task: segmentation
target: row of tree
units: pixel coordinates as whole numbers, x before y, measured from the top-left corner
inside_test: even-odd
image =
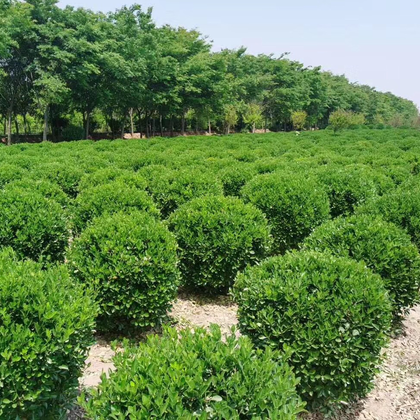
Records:
[[[12,143],[12,134],[26,134],[42,129],[44,139],[86,138],[97,129],[107,130],[117,136],[126,131],[144,132],[147,137],[156,133],[213,130],[224,132],[265,127],[275,131],[293,128],[293,118],[304,118],[302,127],[325,127],[332,112],[339,109],[361,114],[368,124],[412,125],[418,118],[418,110],[413,103],[389,93],[381,93],[370,87],[351,83],[343,76],[337,76],[318,68],[307,68],[286,56],[248,55],[245,48],[212,53],[210,42],[198,32],[169,26],[157,27],[153,21],[151,9],[144,11],[138,4],[106,14],[68,7],[60,9],[53,0],[0,0],[0,113],[8,143]]]

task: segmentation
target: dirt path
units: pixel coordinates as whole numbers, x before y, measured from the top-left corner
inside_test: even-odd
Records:
[[[393,340],[386,352],[387,358],[375,382],[375,388],[368,398],[355,406],[351,406],[338,415],[334,420],[420,420],[420,306],[412,311],[405,322],[405,333],[397,339]],[[213,323],[220,324],[223,333],[228,333],[232,326],[237,325],[236,307],[228,298],[224,297],[209,299],[181,296],[174,305],[171,315],[176,321],[179,328],[194,326],[207,327]],[[101,374],[113,368],[111,360],[113,353],[108,343],[100,340],[92,349],[87,363],[91,365],[87,367],[81,382],[83,386],[96,386],[100,381]],[[313,420],[321,420],[322,417],[310,415],[306,418]]]

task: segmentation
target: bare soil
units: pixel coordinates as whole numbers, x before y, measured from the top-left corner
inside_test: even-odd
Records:
[[[346,407],[332,419],[337,420],[420,420],[420,305],[412,311],[405,321],[403,334],[392,341],[386,352],[386,359],[375,382],[375,388],[365,401],[361,401],[357,404]],[[228,297],[203,298],[196,296],[181,295],[175,303],[170,315],[178,328],[184,328],[197,326],[206,328],[214,323],[220,325],[222,332],[226,334],[237,324],[236,307]],[[87,367],[81,382],[81,387],[90,387],[99,384],[101,374],[106,373],[113,369],[112,358],[113,352],[109,343],[100,338],[92,348],[87,363]],[[74,419],[83,419],[82,412],[75,410],[69,418]],[[304,417],[308,420],[322,420],[323,416],[311,414]]]

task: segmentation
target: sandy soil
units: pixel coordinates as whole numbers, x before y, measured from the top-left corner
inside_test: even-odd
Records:
[[[368,398],[353,406],[349,406],[333,419],[338,420],[420,420],[420,306],[413,310],[404,323],[405,327],[404,333],[398,338],[393,340],[386,352],[386,360],[375,382],[375,388]],[[205,298],[184,295],[179,297],[174,305],[171,315],[175,321],[178,328],[183,328],[196,326],[207,327],[213,323],[220,324],[223,333],[228,333],[232,327],[237,324],[236,307],[227,297]],[[83,387],[96,386],[100,381],[101,374],[113,369],[112,358],[113,353],[109,344],[100,339],[97,344],[92,347],[84,376],[81,381]],[[79,419],[83,418],[80,412],[74,411],[70,417],[72,419]],[[305,417],[309,420],[321,420],[323,416],[311,415]]]

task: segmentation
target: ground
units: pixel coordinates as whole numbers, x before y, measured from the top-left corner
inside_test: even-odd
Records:
[[[375,382],[375,388],[367,399],[354,406],[348,406],[334,420],[420,420],[420,305],[412,311],[404,323],[404,332],[397,338],[393,340],[386,352],[386,360]],[[213,323],[219,324],[223,332],[226,333],[237,324],[236,307],[227,297],[219,297],[211,299],[206,299],[184,295],[179,297],[174,306],[171,315],[174,319],[178,328],[193,326],[207,327]],[[111,359],[113,353],[109,344],[100,338],[97,343],[92,347],[85,372],[81,382],[83,386],[96,386],[100,381],[101,374],[113,368]],[[83,418],[80,412],[74,411],[70,417],[75,420]],[[311,415],[306,417],[307,420],[322,420],[320,416]]]

